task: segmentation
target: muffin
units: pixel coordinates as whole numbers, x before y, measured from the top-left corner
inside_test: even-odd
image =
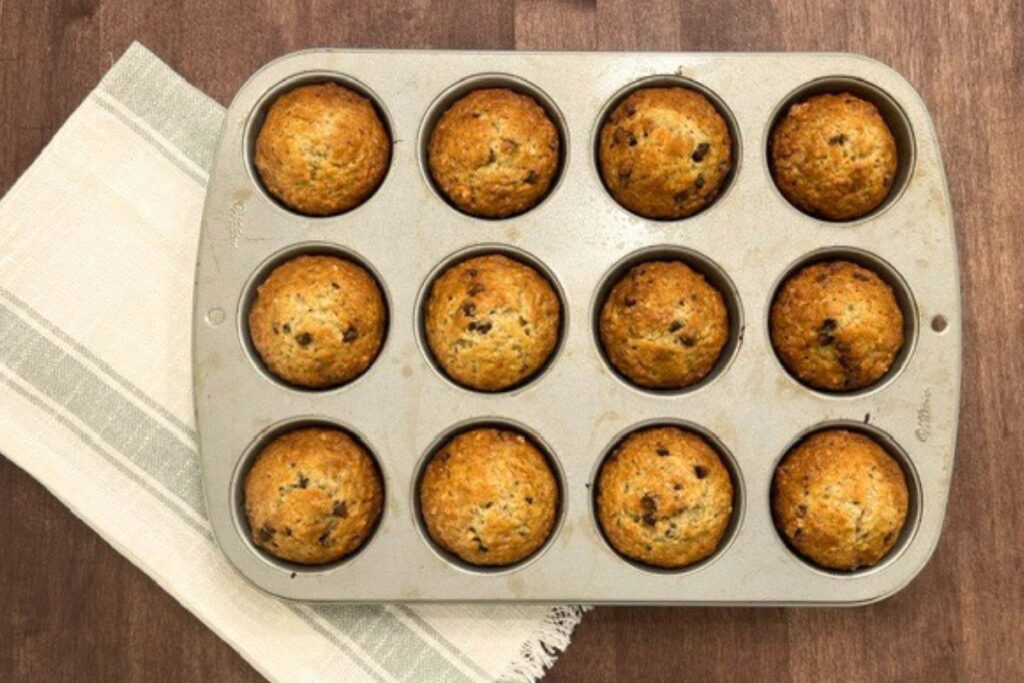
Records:
[[[559,490],[555,476],[544,455],[522,434],[508,429],[476,428],[458,435],[442,447],[428,463],[419,486],[419,501],[421,513],[430,537],[442,548],[470,564],[482,566],[507,566],[527,558],[542,546],[551,534],[559,509]]]
[[[718,194],[732,168],[732,141],[726,121],[706,97],[696,91],[680,87],[652,87],[635,91],[614,108],[601,130],[599,145],[599,166],[605,184],[612,196],[624,207],[641,216],[658,219],[679,219],[695,214],[710,204]]]
[[[871,385],[887,374],[904,343],[903,316],[891,287],[871,270],[848,261],[828,261],[804,267],[783,284],[771,307],[770,326],[772,344],[783,363],[799,380],[814,388],[836,391],[850,391]]]
[[[868,436],[840,429],[832,429],[812,434],[788,453],[774,473],[772,506],[776,524],[781,534],[797,552],[821,567],[849,571],[877,564],[895,545],[907,518],[909,495],[903,470],[893,457]]]
[[[486,88],[472,91],[451,105],[442,115],[431,133],[428,146],[428,163],[430,172],[438,188],[458,209],[470,215],[488,218],[500,218],[522,213],[539,203],[549,191],[558,172],[560,148],[558,131],[544,109],[531,97],[503,88]]]
[[[634,432],[618,445],[602,465],[597,481],[596,502],[598,520],[605,536],[615,550],[633,560],[661,568],[682,568],[711,556],[720,545],[732,516],[733,504],[733,488],[730,474],[715,451],[698,435],[680,428],[668,426],[642,429]]]
[[[692,385],[708,375],[716,363],[729,336],[729,317],[721,293],[699,274],[680,261],[650,261],[634,266],[612,288],[602,307],[599,326],[601,343],[611,364],[629,380],[643,387],[663,389],[678,389]]]
[[[891,190],[898,166],[897,148],[892,133],[874,105],[850,93],[816,95],[792,106],[772,133],[770,155],[772,171],[777,185],[787,199],[805,212],[831,220],[851,220],[871,212],[883,202]]]
[[[376,190],[385,176],[390,159],[391,142],[387,131],[369,99],[333,82],[297,87],[278,97],[269,108],[256,140],[255,151],[255,167],[265,188],[286,206],[304,214],[322,216],[340,213],[358,206]]]
[[[428,345],[434,357],[446,374],[461,385],[478,390],[493,391],[510,388],[527,380],[541,369],[554,351],[560,332],[561,308],[558,297],[548,280],[530,266],[497,253],[465,260],[447,269],[432,285],[426,308],[425,323]]]
[[[356,551],[372,533],[381,514],[383,502],[383,489],[380,475],[372,456],[346,433],[338,429],[314,427],[294,430],[277,437],[258,454],[244,481],[245,510],[253,544],[278,558],[300,564],[315,565],[333,562]]]
[[[258,289],[248,315],[249,331],[253,345],[269,371],[288,383],[308,388],[327,388],[350,381],[367,369],[377,356],[384,338],[387,314],[383,295],[374,277],[362,267],[348,260],[328,255],[300,255],[276,267]]]

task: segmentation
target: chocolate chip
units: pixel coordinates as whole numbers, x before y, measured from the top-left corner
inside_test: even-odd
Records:
[[[331,287],[336,290],[340,289],[340,286],[335,282],[331,282]]]
[[[347,505],[345,501],[338,501],[334,506],[332,510],[332,515],[336,517],[343,518],[347,518],[348,514]]]
[[[655,514],[657,507],[657,503],[655,498],[649,494],[645,494],[640,501],[644,512],[643,517],[643,522],[648,525],[653,526],[657,520]]]
[[[350,343],[356,340],[359,336],[358,332],[354,326],[349,326],[346,330],[343,335],[343,343]]]
[[[261,542],[268,542],[274,537],[275,530],[271,527],[264,525],[258,531],[258,536]]]
[[[309,483],[309,479],[304,475],[300,474],[297,485],[298,488],[303,489],[307,488]]]
[[[799,539],[803,537],[804,533],[803,529],[801,528],[797,528],[794,533],[794,539]]]
[[[472,297],[485,291],[485,286],[479,283],[475,283],[468,289],[468,295]],[[475,272],[476,271],[470,271]]]
[[[888,544],[892,539],[894,535],[894,533],[893,532],[889,532],[885,534],[884,539],[884,543]]]
[[[492,322],[474,323],[470,323],[467,329],[476,332],[480,334],[487,334],[492,328]]]
[[[806,505],[800,504],[795,508],[795,513],[797,517],[802,518],[806,515],[807,511]]]
[[[832,137],[828,140],[829,145],[842,145],[846,142],[847,138],[844,134],[839,134]]]
[[[632,147],[636,146],[637,142],[637,138],[633,134],[629,134],[628,139],[628,144],[631,148]]]
[[[467,274],[472,278],[472,277],[476,277],[478,275],[478,271],[475,269],[471,268],[467,270]]]
[[[655,451],[657,455],[661,457],[665,457],[669,455],[670,451],[666,448],[660,445]]]
[[[277,325],[276,324],[272,324],[272,326],[273,334],[277,335],[280,331]]]
[[[705,185],[705,179],[702,173],[696,177],[695,186],[698,189],[702,189]]]
[[[857,280],[862,282],[866,282],[871,281],[869,277],[863,273],[859,272],[853,272],[853,278]]]
[[[635,299],[631,297],[627,297],[624,301],[624,305],[627,307],[632,307],[637,303]]]
[[[311,334],[307,332],[303,332],[296,336],[295,339],[298,344],[303,347],[308,346],[312,342],[313,338]]]
[[[683,327],[683,323],[677,321],[673,321],[668,328],[670,333],[674,333]]]
[[[702,162],[709,150],[710,146],[708,142],[703,142],[698,145],[694,151],[691,156],[692,161],[696,163]]]
[[[476,313],[476,305],[472,303],[468,303],[462,306],[462,311],[465,316],[470,317],[474,317]]]
[[[689,195],[689,190],[683,190],[674,194],[673,198],[676,203],[684,202],[688,197]]]
[[[696,465],[694,468],[694,473],[697,479],[704,479],[708,474],[708,469],[701,465]]]
[[[286,323],[285,323],[282,328],[284,332],[284,333],[289,334],[291,333],[291,329],[290,324]]]
[[[285,527],[284,530],[284,534],[287,536],[292,536],[292,529],[289,527]]]
[[[318,542],[322,545],[326,546],[330,537],[330,528],[321,534],[318,538]]]
[[[682,345],[686,347],[691,348],[695,346],[697,342],[695,338],[688,335],[683,336],[679,337],[679,341]]]
[[[835,341],[835,337],[834,333],[837,328],[837,320],[830,318],[826,318],[822,323],[818,331],[818,343],[822,346],[829,346]]]
[[[525,496],[525,501],[528,505],[532,505],[534,501],[533,497],[527,496],[526,498]]]
[[[527,184],[532,185],[536,183],[538,179],[538,175],[535,171],[531,170],[528,174],[524,182]]]

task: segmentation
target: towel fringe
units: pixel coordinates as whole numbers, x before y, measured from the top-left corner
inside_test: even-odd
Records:
[[[529,637],[521,647],[520,652],[497,680],[501,683],[536,683],[555,662],[558,655],[568,647],[572,632],[582,619],[583,614],[592,608],[588,606],[574,605],[554,606],[544,619],[540,628]]]

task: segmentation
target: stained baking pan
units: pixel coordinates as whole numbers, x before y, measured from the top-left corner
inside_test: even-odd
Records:
[[[217,539],[233,564],[258,587],[284,598],[318,601],[501,601],[688,604],[857,604],[878,600],[901,589],[923,568],[939,540],[949,488],[957,425],[961,352],[959,279],[950,202],[934,128],[922,99],[904,79],[884,64],[850,54],[650,54],[311,50],[286,56],[262,68],[242,87],[228,110],[208,190],[197,265],[194,322],[195,396],[208,511]],[[548,544],[526,563],[499,570],[472,568],[437,551],[425,535],[413,495],[421,467],[441,438],[475,423],[515,424],[546,449],[562,481],[561,517]],[[654,570],[628,562],[611,550],[594,520],[592,485],[604,453],[637,425],[681,423],[706,435],[731,468],[737,494],[733,523],[716,555],[681,571]],[[327,567],[304,567],[276,560],[252,545],[242,507],[240,484],[255,452],[280,431],[312,422],[341,425],[374,452],[385,481],[385,507],[375,534],[357,554]],[[804,434],[834,423],[874,435],[903,464],[910,490],[910,515],[894,551],[872,569],[846,574],[818,569],[792,553],[772,525],[770,483],[779,458]],[[559,349],[540,377],[508,393],[482,393],[458,387],[432,364],[421,327],[421,301],[437,269],[470,253],[495,250],[514,254],[546,272],[564,299],[564,327]],[[255,287],[274,265],[301,251],[339,253],[368,267],[381,282],[391,316],[383,353],[364,375],[337,390],[311,391],[286,386],[266,371],[251,347],[244,321]],[[595,162],[595,142],[604,114],[635,87],[676,83],[701,90],[713,100],[732,128],[736,164],[726,187],[712,207],[682,221],[648,221],[617,205],[602,184]],[[380,189],[360,207],[335,217],[313,218],[291,212],[264,192],[252,167],[253,140],[270,101],[300,83],[335,80],[372,98],[395,141],[389,171]],[[778,284],[800,264],[837,255],[869,265],[891,284],[906,315],[907,344],[889,375],[869,389],[845,394],[818,392],[799,383],[780,365],[768,338],[768,308]],[[684,392],[650,392],[631,386],[610,367],[596,342],[595,315],[611,278],[639,259],[667,254],[696,265],[724,292],[735,328],[722,360],[709,378]],[[454,98],[476,87],[496,85],[528,93],[546,108],[563,135],[563,163],[556,186],[539,206],[514,218],[487,221],[460,213],[437,194],[425,165],[425,142],[437,117]],[[842,223],[819,220],[795,209],[776,189],[765,161],[772,124],[795,99],[823,91],[851,91],[874,101],[893,130],[902,159],[893,190],[885,204],[863,219]]]

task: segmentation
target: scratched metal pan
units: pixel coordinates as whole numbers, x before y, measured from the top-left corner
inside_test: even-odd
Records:
[[[906,80],[883,64],[850,54],[645,54],[314,50],[284,56],[259,70],[241,89],[228,110],[207,194],[197,266],[194,318],[194,386],[208,513],[218,541],[231,562],[257,586],[277,596],[310,601],[498,601],[687,604],[861,604],[884,598],[905,586],[927,564],[941,533],[954,459],[960,383],[961,331],[959,280],[951,207],[936,135],[925,104]],[[484,570],[460,564],[431,545],[424,532],[414,495],[419,470],[440,439],[473,423],[517,424],[547,451],[561,480],[560,520],[548,544],[529,561],[511,568]],[[725,457],[737,490],[734,520],[717,554],[700,564],[680,571],[659,571],[630,563],[611,550],[595,522],[591,485],[602,458],[621,436],[642,424],[681,423],[704,433]],[[385,482],[385,509],[374,536],[356,555],[335,564],[311,569],[276,560],[253,546],[242,510],[240,484],[255,452],[280,430],[311,423],[340,424],[374,452]],[[911,487],[910,517],[895,549],[877,566],[851,575],[821,570],[798,558],[779,537],[770,515],[769,484],[778,460],[803,434],[830,424],[845,424],[873,434],[901,461]],[[470,253],[495,250],[511,253],[544,269],[564,300],[565,324],[557,354],[540,377],[508,393],[470,392],[445,379],[429,358],[420,327],[420,305],[431,278],[445,264]],[[294,254],[308,251],[341,253],[371,268],[385,290],[391,320],[381,355],[364,375],[342,388],[318,392],[285,387],[265,370],[251,348],[244,322],[255,286],[274,265]],[[712,207],[684,221],[645,220],[617,205],[602,185],[595,163],[595,139],[605,113],[630,90],[642,85],[679,83],[708,93],[733,129],[736,165],[727,186]],[[888,377],[867,390],[846,394],[813,392],[788,375],[769,345],[767,315],[773,293],[784,276],[803,263],[836,255],[871,265],[894,287],[906,315],[907,345]],[[339,216],[315,219],[290,212],[267,195],[252,170],[252,144],[269,102],[292,86],[333,79],[373,98],[395,142],[389,171],[380,189],[360,207]],[[610,368],[596,343],[594,311],[611,278],[640,258],[675,254],[700,268],[727,296],[735,329],[713,376],[687,391],[658,393],[631,387]],[[497,84],[531,94],[548,110],[562,134],[563,160],[559,181],[544,201],[526,214],[500,221],[463,215],[439,197],[424,166],[425,140],[438,116],[453,99],[473,88]],[[815,219],[790,206],[774,185],[765,159],[771,124],[792,101],[812,93],[841,90],[857,92],[877,104],[897,138],[902,163],[891,195],[881,208],[856,222],[836,223]]]

